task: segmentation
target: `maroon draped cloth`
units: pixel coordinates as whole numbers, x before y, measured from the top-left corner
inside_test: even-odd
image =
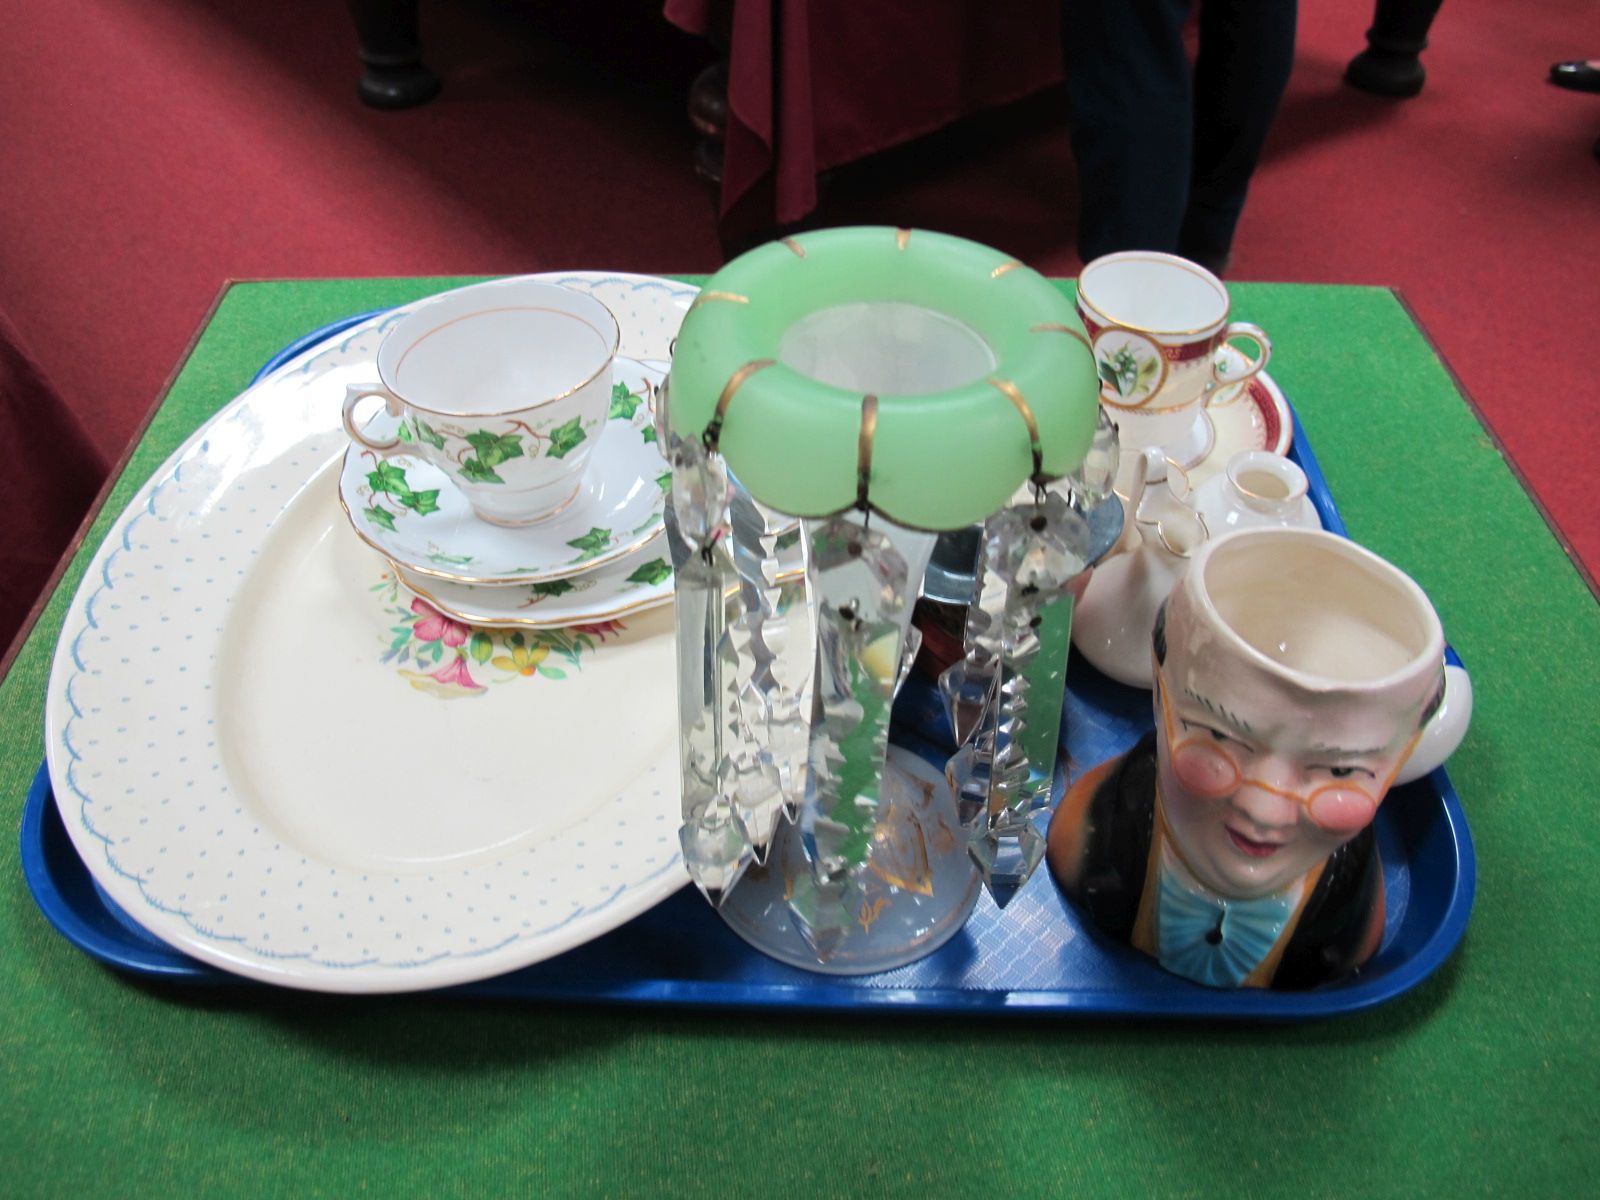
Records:
[[[721,208],[724,232],[742,234],[799,221],[817,206],[817,174],[938,129],[967,114],[1029,95],[1061,79],[1058,0],[749,0],[665,0],[665,18],[682,29],[710,39],[727,49],[729,115],[724,154]]]
[[[76,415],[65,405],[29,354],[5,314],[0,311],[0,464],[9,488],[5,520],[0,523],[0,665],[9,660],[6,651],[74,535],[106,475],[107,465]]]

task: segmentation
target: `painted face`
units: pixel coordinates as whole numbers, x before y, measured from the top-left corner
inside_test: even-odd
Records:
[[[1156,634],[1156,711],[1161,795],[1175,850],[1202,884],[1225,896],[1257,897],[1282,889],[1302,876],[1367,825],[1413,746],[1442,680],[1443,637],[1436,617],[1416,584],[1372,553],[1323,531],[1260,529],[1233,533],[1204,546],[1174,589]]]
[[[1414,741],[1414,735],[1397,737],[1393,722],[1375,722],[1355,699],[1339,705],[1320,705],[1311,720],[1299,698],[1264,676],[1230,692],[1226,702],[1189,687],[1172,688],[1170,681],[1181,676],[1171,669],[1158,672],[1157,702],[1163,736],[1157,740],[1164,811],[1181,857],[1202,884],[1223,895],[1249,898],[1269,894],[1291,884],[1370,823],[1384,795]]]

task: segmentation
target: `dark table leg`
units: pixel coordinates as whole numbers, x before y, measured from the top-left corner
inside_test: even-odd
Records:
[[[720,184],[727,122],[727,61],[720,61],[705,68],[694,80],[689,94],[688,111],[691,124],[701,138],[695,149],[694,164],[696,172],[701,178],[713,184]]]
[[[358,87],[359,98],[369,106],[382,109],[401,109],[425,103],[439,93],[441,81],[421,63],[416,0],[345,0],[360,41],[360,57],[365,69]]]

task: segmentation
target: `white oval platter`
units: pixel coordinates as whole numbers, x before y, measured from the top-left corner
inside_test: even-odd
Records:
[[[356,539],[338,507],[337,472],[346,444],[338,422],[344,386],[368,374],[391,312],[302,353],[234,400],[181,447],[136,495],[99,548],[66,615],[48,690],[45,731],[50,775],[66,827],[97,884],[148,931],[204,962],[269,983],[342,993],[407,991],[470,982],[539,961],[605,933],[681,887],[672,616],[667,607],[587,631],[472,630],[446,618],[402,589],[385,562]],[[652,277],[570,271],[543,276],[596,294],[618,315],[628,356],[662,361],[695,289]]]

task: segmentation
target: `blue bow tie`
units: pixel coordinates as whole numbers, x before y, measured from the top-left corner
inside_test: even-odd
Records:
[[[1292,906],[1288,896],[1278,894],[1254,900],[1234,899],[1222,900],[1196,890],[1169,868],[1161,869],[1158,922],[1159,962],[1167,970],[1208,986],[1238,986],[1272,949],[1291,914]]]

